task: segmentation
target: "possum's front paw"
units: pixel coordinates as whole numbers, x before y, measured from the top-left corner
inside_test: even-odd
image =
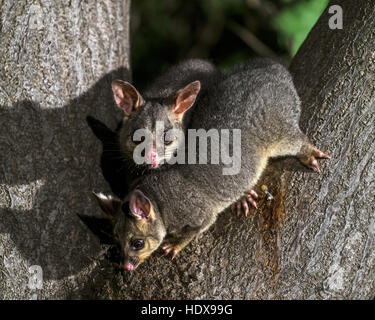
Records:
[[[171,254],[171,259],[173,260],[181,250],[182,249],[178,244],[174,244],[167,242],[167,244],[166,242],[162,248],[163,252],[164,250],[164,255],[167,256],[170,252]]]
[[[320,173],[320,168],[317,159],[330,159],[329,155],[324,153],[316,148],[312,146],[309,146],[309,147],[305,149],[304,153],[300,154],[298,157],[302,164],[316,172]]]
[[[231,209],[233,213],[237,213],[238,216],[243,212],[247,218],[249,212],[249,204],[255,208],[257,208],[257,205],[256,200],[258,197],[257,193],[253,190],[247,190],[242,198],[235,203],[231,205]]]

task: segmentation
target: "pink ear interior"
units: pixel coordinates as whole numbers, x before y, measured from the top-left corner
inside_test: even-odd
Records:
[[[129,116],[132,112],[138,108],[141,100],[140,95],[136,89],[129,83],[121,80],[116,80],[112,82],[112,89],[114,96],[115,102],[118,107],[123,110],[125,114]]]
[[[135,190],[131,196],[130,205],[130,210],[133,215],[138,219],[148,219],[150,216],[151,208],[151,204],[149,199],[139,190]]]
[[[198,81],[194,81],[186,86],[182,89],[178,91],[177,96],[176,102],[173,110],[176,115],[182,116],[186,111],[192,107],[200,90],[200,82]]]

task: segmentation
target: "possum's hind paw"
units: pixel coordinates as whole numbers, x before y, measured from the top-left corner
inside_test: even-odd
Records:
[[[317,159],[330,159],[331,157],[327,154],[319,150],[314,147],[309,147],[306,153],[299,155],[299,160],[307,167],[318,173],[320,173],[320,168]]]
[[[237,213],[238,216],[243,212],[247,218],[249,212],[249,204],[255,208],[257,208],[257,205],[256,200],[258,197],[257,193],[253,190],[247,190],[242,198],[235,203],[231,205],[231,209],[233,213]]]

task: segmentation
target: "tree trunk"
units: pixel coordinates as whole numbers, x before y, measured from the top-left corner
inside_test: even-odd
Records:
[[[295,159],[273,161],[259,183],[267,185],[275,200],[269,201],[263,199],[259,201],[260,208],[252,218],[237,217],[229,212],[223,213],[213,227],[190,245],[172,262],[156,253],[135,272],[118,273],[110,280],[111,269],[106,267],[106,280],[102,277],[94,277],[87,288],[88,297],[136,298],[243,299],[367,299],[375,297],[375,262],[374,171],[375,132],[373,126],[375,114],[374,70],[375,66],[375,3],[371,0],[362,1],[360,6],[354,1],[333,1],[342,6],[344,15],[344,30],[330,30],[328,23],[330,16],[327,9],[313,29],[292,63],[291,69],[303,103],[301,127],[318,147],[332,156],[331,161],[321,161],[322,174],[318,175],[303,169]],[[96,293],[88,287],[107,288]]]
[[[97,205],[90,197],[91,191],[109,188],[102,177],[99,164],[100,146],[85,121],[86,115],[91,114],[114,126],[121,117],[113,105],[110,84],[113,78],[129,78],[129,0],[112,2],[104,1],[81,2],[21,1],[4,0],[0,5],[1,20],[0,57],[0,156],[0,299],[63,298],[78,296],[88,277],[94,274],[95,260],[102,250],[96,237],[89,233],[76,214],[91,214],[97,211]],[[42,270],[43,279],[42,288],[34,278],[39,276],[29,273],[38,264]]]

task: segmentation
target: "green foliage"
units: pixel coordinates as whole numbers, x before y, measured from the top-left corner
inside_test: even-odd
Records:
[[[255,38],[267,48],[264,54],[271,52],[287,62],[294,55],[327,4],[329,0],[177,0],[137,0],[132,2],[131,23],[131,41],[133,74],[136,86],[141,87],[149,83],[150,79],[170,65],[182,59],[194,57],[209,58],[222,69],[226,69],[237,63],[262,54],[262,50],[247,44],[243,36],[231,26],[235,25],[239,26],[248,33],[248,38]]]
[[[242,0],[204,0],[199,3],[199,5],[205,14],[206,16],[210,16],[220,11],[221,15],[230,15],[234,14],[239,13],[243,10],[244,6],[244,1]]]
[[[288,7],[280,11],[278,15],[273,21],[273,25],[278,31],[280,45],[285,46],[289,49],[292,56],[294,56],[321,14],[328,4],[330,0],[310,0],[308,1],[302,1],[293,6]],[[283,2],[291,2],[291,0],[280,0]]]

